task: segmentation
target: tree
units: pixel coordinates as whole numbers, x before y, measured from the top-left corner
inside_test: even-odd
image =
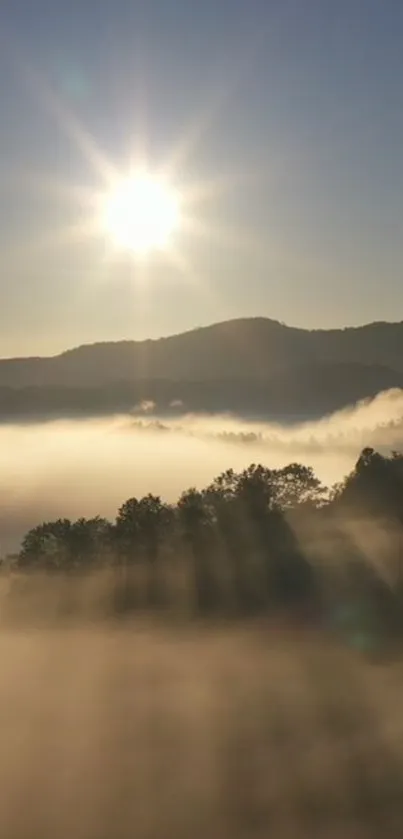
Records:
[[[283,510],[295,508],[308,504],[315,507],[322,505],[328,493],[327,489],[316,476],[312,468],[298,463],[292,463],[282,468],[272,471],[270,477],[273,492],[276,502]]]
[[[120,560],[126,564],[130,564],[134,562],[138,553],[139,541],[139,521],[138,517],[139,505],[139,501],[135,496],[125,501],[119,509],[116,520],[115,527],[115,538]]]
[[[215,528],[217,541],[223,545],[224,552],[229,564],[233,591],[231,599],[235,601],[235,608],[242,613],[250,613],[256,606],[256,597],[253,592],[253,581],[248,573],[248,560],[246,531],[241,501],[237,495],[238,475],[232,470],[228,470],[216,478],[203,492],[204,500]]]
[[[193,564],[195,588],[195,599],[197,611],[201,614],[212,610],[215,600],[215,595],[213,577],[209,560],[209,554],[212,544],[211,519],[208,508],[204,501],[203,494],[194,488],[190,488],[181,495],[177,506],[179,522],[181,526],[185,542],[189,545],[193,559]]]
[[[319,606],[316,572],[321,581],[321,599],[340,603],[349,593],[375,607],[378,614],[399,616],[390,623],[400,627],[400,607],[403,596],[403,455],[395,451],[386,456],[367,446],[360,454],[353,470],[329,495],[310,467],[295,462],[276,470],[254,463],[240,472],[229,469],[216,477],[204,490],[190,489],[182,494],[176,506],[167,505],[158,495],[149,494],[141,498],[130,498],[120,507],[114,524],[99,516],[72,522],[65,518],[43,523],[33,528],[25,535],[16,565],[19,569],[58,572],[87,571],[101,564],[115,563],[116,579],[114,610],[127,610],[145,604],[151,609],[163,604],[165,597],[163,558],[186,546],[184,553],[191,569],[195,606],[199,614],[208,614],[229,604],[240,614],[270,608],[285,608],[290,615],[299,614],[300,606]],[[316,561],[310,564],[307,555]]]
[[[133,566],[140,561],[139,538],[139,523],[138,516],[139,502],[137,498],[133,497],[125,501],[119,509],[116,519],[114,531],[114,538],[117,556],[115,595],[115,607],[118,613],[130,612],[139,602],[138,589],[133,573]]]
[[[74,560],[74,564],[79,568],[84,568],[90,566],[99,565],[110,558],[112,543],[113,530],[111,524],[104,518],[97,516],[90,519],[81,518],[72,524],[70,529],[69,538],[70,549]]]
[[[139,544],[145,553],[148,569],[147,601],[150,607],[160,605],[163,597],[160,582],[159,558],[164,540],[168,537],[170,529],[173,523],[173,510],[170,506],[162,502],[160,496],[149,494],[140,500],[136,508],[137,533]]]
[[[389,457],[381,455],[372,448],[368,447],[363,449],[352,472],[346,478],[340,487],[337,497],[340,507],[353,509],[357,512],[374,515],[380,517],[394,518],[403,524],[403,457],[394,451]]]
[[[253,464],[239,476],[237,492],[251,526],[253,543],[260,557],[262,576],[262,592],[265,601],[272,606],[285,605],[308,599],[314,591],[313,571],[300,548],[294,533],[284,514],[281,503],[279,488],[278,474],[260,465]],[[295,465],[292,466],[290,473],[295,477]]]
[[[52,522],[45,522],[31,529],[24,537],[22,544],[18,563],[19,567],[28,569],[41,568],[48,570],[68,569],[71,563],[72,556],[70,539],[72,526],[70,519],[59,519]]]

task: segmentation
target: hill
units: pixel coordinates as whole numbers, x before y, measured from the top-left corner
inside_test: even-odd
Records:
[[[141,400],[151,400],[164,412],[182,402],[185,410],[200,411],[233,411],[246,414],[287,417],[320,415],[390,388],[403,387],[403,323],[374,323],[359,327],[334,330],[307,330],[291,327],[263,317],[229,321],[156,340],[111,342],[80,346],[53,357],[0,359],[0,417],[81,413],[109,413],[132,408]]]

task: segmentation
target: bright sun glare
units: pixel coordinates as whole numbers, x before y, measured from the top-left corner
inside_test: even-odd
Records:
[[[106,233],[117,246],[142,255],[169,245],[171,237],[178,225],[180,217],[180,204],[178,195],[165,183],[147,174],[137,174],[121,179],[106,196],[103,214],[103,222]]]

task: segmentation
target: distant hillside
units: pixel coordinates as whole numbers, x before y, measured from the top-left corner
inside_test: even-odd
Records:
[[[289,327],[269,319],[253,318],[228,321],[159,340],[109,342],[82,346],[49,358],[0,359],[0,417],[77,413],[108,413],[131,408],[142,399],[154,400],[159,410],[169,410],[172,402],[183,401],[185,410],[210,411],[230,411],[271,416],[288,415],[308,416],[322,414],[392,387],[403,387],[403,323],[375,323],[360,327],[335,330],[306,330]]]

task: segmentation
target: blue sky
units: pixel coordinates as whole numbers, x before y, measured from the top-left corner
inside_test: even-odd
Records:
[[[377,319],[403,320],[402,248],[403,202],[403,7],[397,0],[214,0],[108,0],[3,0],[0,12],[0,98],[2,109],[0,136],[0,355],[52,353],[80,342],[164,335],[226,318],[258,314],[306,327],[350,325]],[[150,167],[156,170],[176,153],[176,185],[224,183],[192,209],[207,229],[204,237],[178,231],[177,246],[182,258],[181,271],[164,257],[152,258],[145,273],[127,257],[111,260],[103,237],[66,236],[86,216],[78,188],[94,193],[102,187],[102,178],[92,158],[68,127],[72,120],[113,165],[124,172],[146,133]],[[45,91],[50,89],[62,117],[49,104]]]

